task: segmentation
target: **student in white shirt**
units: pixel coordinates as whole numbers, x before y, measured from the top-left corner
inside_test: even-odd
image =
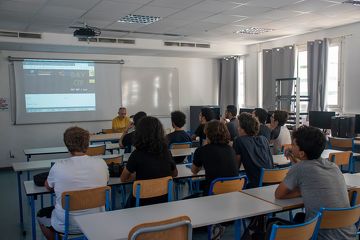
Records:
[[[108,168],[104,160],[100,158],[87,156],[85,153],[89,145],[89,132],[79,127],[71,127],[66,130],[64,134],[64,142],[71,155],[68,159],[56,161],[49,173],[49,175],[45,183],[46,188],[55,192],[56,198],[55,207],[49,207],[40,210],[37,215],[40,227],[43,233],[47,239],[54,239],[54,230],[60,232],[64,232],[64,210],[61,203],[61,196],[63,192],[68,191],[79,190],[106,186],[109,178]],[[96,208],[78,211],[72,211],[70,214],[69,233],[79,233],[81,232],[73,219],[73,216],[103,211],[105,208]]]
[[[279,154],[281,150],[282,145],[287,144],[291,144],[291,137],[290,132],[285,125],[285,124],[288,119],[288,112],[280,110],[277,110],[272,114],[271,119],[270,129],[272,129],[270,137],[270,143],[273,143],[273,154]]]

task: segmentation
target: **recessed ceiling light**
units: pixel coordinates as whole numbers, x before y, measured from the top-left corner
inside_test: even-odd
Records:
[[[360,0],[347,0],[342,3],[348,4],[351,4],[356,6],[360,6]]]
[[[238,30],[233,33],[238,34],[253,34],[251,35],[256,34],[254,35],[259,34],[260,34],[268,32],[274,31],[274,29],[263,28],[255,27],[248,27],[240,30]]]
[[[155,16],[151,16],[135,15],[130,14],[126,16],[119,19],[117,22],[124,23],[131,23],[146,24],[150,24],[158,21],[162,18],[160,17]]]

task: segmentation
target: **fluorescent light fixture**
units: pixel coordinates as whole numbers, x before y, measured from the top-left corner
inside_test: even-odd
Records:
[[[236,34],[246,34],[255,35],[264,33],[273,31],[274,29],[263,28],[255,27],[246,27],[248,28],[241,29],[234,32]]]
[[[135,15],[130,14],[124,17],[122,17],[116,22],[124,23],[128,23],[133,24],[131,23],[146,24],[150,24],[158,21],[162,18],[160,17],[155,16],[151,16]]]

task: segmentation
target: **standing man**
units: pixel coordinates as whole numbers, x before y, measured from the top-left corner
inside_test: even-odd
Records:
[[[238,120],[236,117],[237,113],[237,109],[235,105],[229,105],[226,107],[225,114],[225,118],[229,120],[230,121],[226,123],[227,128],[230,134],[230,140],[233,141],[234,141],[235,138],[239,136],[238,130],[239,124]]]
[[[115,132],[122,132],[129,126],[131,122],[129,117],[125,115],[127,114],[127,112],[125,107],[120,107],[118,111],[118,116],[113,119],[112,122],[112,130]]]

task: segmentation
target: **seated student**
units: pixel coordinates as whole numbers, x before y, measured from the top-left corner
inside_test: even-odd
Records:
[[[314,217],[322,207],[331,208],[346,208],[350,206],[348,197],[347,188],[344,178],[337,165],[326,159],[322,159],[321,155],[326,145],[326,139],[319,129],[312,127],[302,126],[293,132],[292,136],[293,138],[291,151],[287,152],[287,157],[294,163],[283,182],[279,184],[275,192],[275,197],[281,199],[293,198],[302,196],[304,203],[306,213],[300,221],[298,214],[295,218],[300,222],[306,221]],[[320,230],[318,231],[318,239],[338,240],[355,239],[355,226],[345,228]]]
[[[166,177],[167,176],[177,176],[177,169],[167,145],[162,124],[157,118],[148,116],[141,119],[137,126],[134,136],[133,143],[136,149],[131,154],[121,176],[121,182],[127,182],[135,180],[143,180]],[[142,200],[140,205],[145,205],[159,203],[167,201],[167,195]],[[129,205],[135,206],[135,199],[131,196]]]
[[[228,129],[230,136],[231,141],[234,141],[235,138],[238,137],[238,127],[239,125],[238,120],[236,117],[237,113],[237,109],[236,106],[232,105],[228,105],[226,108],[225,114],[225,118],[229,120],[229,121],[226,125]]]
[[[270,140],[271,131],[270,128],[266,126],[266,122],[268,115],[267,111],[265,109],[261,108],[255,108],[253,112],[252,111],[252,115],[256,117],[259,121],[260,122],[260,126],[258,135],[260,136],[264,136],[269,142]]]
[[[205,136],[204,129],[205,123],[206,123],[214,119],[215,119],[215,115],[212,109],[210,108],[202,108],[200,113],[199,114],[199,120],[200,124],[198,127],[195,131],[191,138],[193,139],[191,140],[196,140],[197,137],[201,138],[200,139],[200,145],[202,145],[204,140],[206,139],[206,134]]]
[[[213,120],[205,123],[205,132],[207,139],[207,144],[203,146],[196,149],[193,160],[192,169],[191,169],[194,174],[197,174],[203,166],[205,170],[205,182],[203,186],[202,186],[204,190],[203,194],[208,195],[210,184],[214,179],[222,177],[231,177],[238,176],[239,174],[234,151],[228,144],[230,140],[230,136],[225,124],[217,120]]]
[[[126,148],[126,152],[131,152],[131,147],[133,144],[133,139],[136,128],[136,127],[141,119],[147,116],[145,112],[141,111],[140,111],[133,116],[133,123],[129,124],[128,126],[123,133],[119,141],[120,148]],[[130,132],[131,128],[133,130]]]
[[[125,115],[127,114],[127,112],[125,107],[120,107],[118,111],[118,116],[113,119],[112,122],[112,130],[115,132],[122,132],[129,126],[131,122],[129,117]]]
[[[167,135],[167,138],[169,146],[173,143],[178,143],[189,142],[191,143],[192,141],[189,135],[184,131],[183,127],[185,124],[186,120],[186,116],[183,112],[179,111],[175,111],[171,113],[171,117],[172,125],[173,126],[175,131]],[[186,157],[181,156],[179,157],[174,157],[174,160],[176,164],[182,163]]]
[[[278,154],[282,151],[281,150],[282,145],[287,144],[291,144],[291,139],[290,132],[286,126],[284,126],[288,118],[288,113],[285,111],[280,110],[276,110],[271,117],[271,120],[270,129],[272,129],[271,133],[270,142],[271,143],[273,143],[273,154]]]
[[[69,127],[64,134],[64,142],[71,155],[68,159],[56,161],[52,168],[51,168],[47,179],[45,185],[50,191],[54,190],[56,197],[55,207],[49,207],[41,209],[38,213],[37,216],[40,227],[43,233],[47,239],[54,239],[54,230],[60,232],[64,232],[65,222],[64,216],[65,212],[62,207],[61,198],[62,193],[66,191],[80,190],[85,189],[106,186],[109,176],[108,167],[103,159],[96,157],[88,157],[85,153],[89,145],[89,132],[79,127]],[[82,233],[73,219],[73,216],[98,212],[104,210],[103,208],[97,208],[88,210],[74,211],[70,212],[70,223],[69,227],[70,233]]]
[[[240,167],[243,163],[246,174],[248,178],[248,182],[247,187],[250,188],[258,187],[259,185],[260,172],[261,168],[269,169],[273,168],[273,160],[268,141],[264,136],[257,136],[259,129],[259,123],[257,119],[248,113],[243,113],[238,116],[239,124],[239,137],[234,141],[233,148],[235,149],[237,160]]]

